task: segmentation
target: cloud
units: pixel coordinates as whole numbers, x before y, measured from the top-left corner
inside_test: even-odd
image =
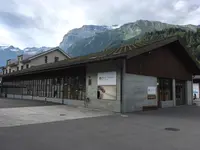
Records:
[[[0,12],[0,23],[5,24],[9,27],[12,28],[28,28],[35,27],[37,26],[36,22],[38,21],[34,20],[34,18],[28,17],[20,14],[14,13],[16,14],[9,12]]]
[[[139,19],[154,20],[175,24],[200,24],[200,4],[199,0],[125,0],[83,0],[19,0],[7,0],[0,3],[0,44],[12,44],[21,48],[29,46],[57,46],[61,42],[64,35],[71,29],[79,27],[85,24],[96,24],[105,25],[122,24],[135,21]]]

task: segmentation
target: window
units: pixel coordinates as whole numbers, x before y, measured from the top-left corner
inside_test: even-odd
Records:
[[[7,73],[7,68],[6,70],[6,75]]]
[[[56,85],[57,81],[56,78],[53,78],[52,81],[52,85]]]
[[[26,68],[29,68],[29,64],[26,64]]]
[[[158,93],[159,91],[158,95],[159,93],[158,97],[159,95],[159,100],[162,101],[172,100],[172,79],[167,79],[161,78],[159,79],[158,80],[158,91],[159,89]]]
[[[63,82],[64,82],[63,92],[63,97],[67,99],[83,100],[85,99],[85,76],[79,75],[81,76],[66,76]]]
[[[9,73],[11,73],[11,69],[9,69]]]
[[[57,62],[59,61],[59,57],[54,57],[56,63]]]
[[[21,66],[21,70],[23,70],[23,66]]]
[[[15,70],[11,71],[14,72],[15,72]]]
[[[49,62],[48,61],[48,57],[46,55],[45,57],[45,63]]]
[[[57,84],[61,84],[61,78],[57,78]]]
[[[19,71],[19,67],[17,67],[17,71]]]
[[[9,65],[10,64],[10,60],[7,60],[7,65]]]

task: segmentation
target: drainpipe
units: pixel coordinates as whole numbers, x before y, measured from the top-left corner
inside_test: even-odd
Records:
[[[120,71],[120,113],[124,113],[124,106],[123,103],[124,105],[123,98],[123,85],[124,87],[123,82],[124,71],[125,73],[124,69],[125,71],[125,59],[124,57],[121,61],[120,59],[120,62],[116,64],[116,66]]]
[[[126,61],[125,63],[125,59],[122,60],[122,65],[120,67],[120,110],[122,114],[125,113],[124,109],[125,107],[124,106],[123,95],[124,81],[123,83],[124,78],[125,66]]]
[[[122,59],[122,66],[120,68],[120,112],[123,113],[124,112],[123,109],[123,99],[122,101],[123,97],[123,93],[122,95],[123,89],[123,62],[124,62]]]

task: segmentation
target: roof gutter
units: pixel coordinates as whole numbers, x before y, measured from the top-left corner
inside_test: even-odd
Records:
[[[111,56],[113,57],[110,56],[105,58],[105,56],[102,60],[101,58],[97,60],[98,59],[93,60],[91,59],[90,61],[90,59],[86,61],[81,62],[77,62],[70,64],[65,65],[58,67],[45,69],[44,67],[44,69],[29,71],[27,69],[27,72],[23,72],[25,73],[21,72],[17,73],[17,72],[12,73],[3,75],[3,77],[7,77],[18,76],[32,74],[40,73],[48,71],[53,71],[67,68],[74,67],[90,63],[101,62],[101,61],[105,61],[113,59],[123,58],[124,56],[126,59],[127,55],[123,54],[124,55],[116,55],[115,57]]]

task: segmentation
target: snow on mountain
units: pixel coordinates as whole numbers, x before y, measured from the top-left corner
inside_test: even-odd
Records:
[[[0,49],[1,51],[6,49],[10,46],[0,46]]]
[[[16,52],[20,51],[20,49],[11,45],[12,46],[0,46],[0,51],[12,51]]]
[[[121,27],[121,25],[113,25],[112,24],[111,29],[116,29]]]
[[[23,48],[24,53],[32,55],[45,51],[46,51],[50,49],[50,47],[46,47],[42,46],[44,47],[38,47],[40,48],[34,47],[28,47],[24,49]]]
[[[6,61],[9,59],[16,59],[18,55],[24,54],[25,55],[34,55],[36,54],[50,49],[50,47],[38,47],[40,48],[34,47],[30,47],[23,49],[18,48],[11,45],[12,46],[0,46],[0,66],[6,65]]]

